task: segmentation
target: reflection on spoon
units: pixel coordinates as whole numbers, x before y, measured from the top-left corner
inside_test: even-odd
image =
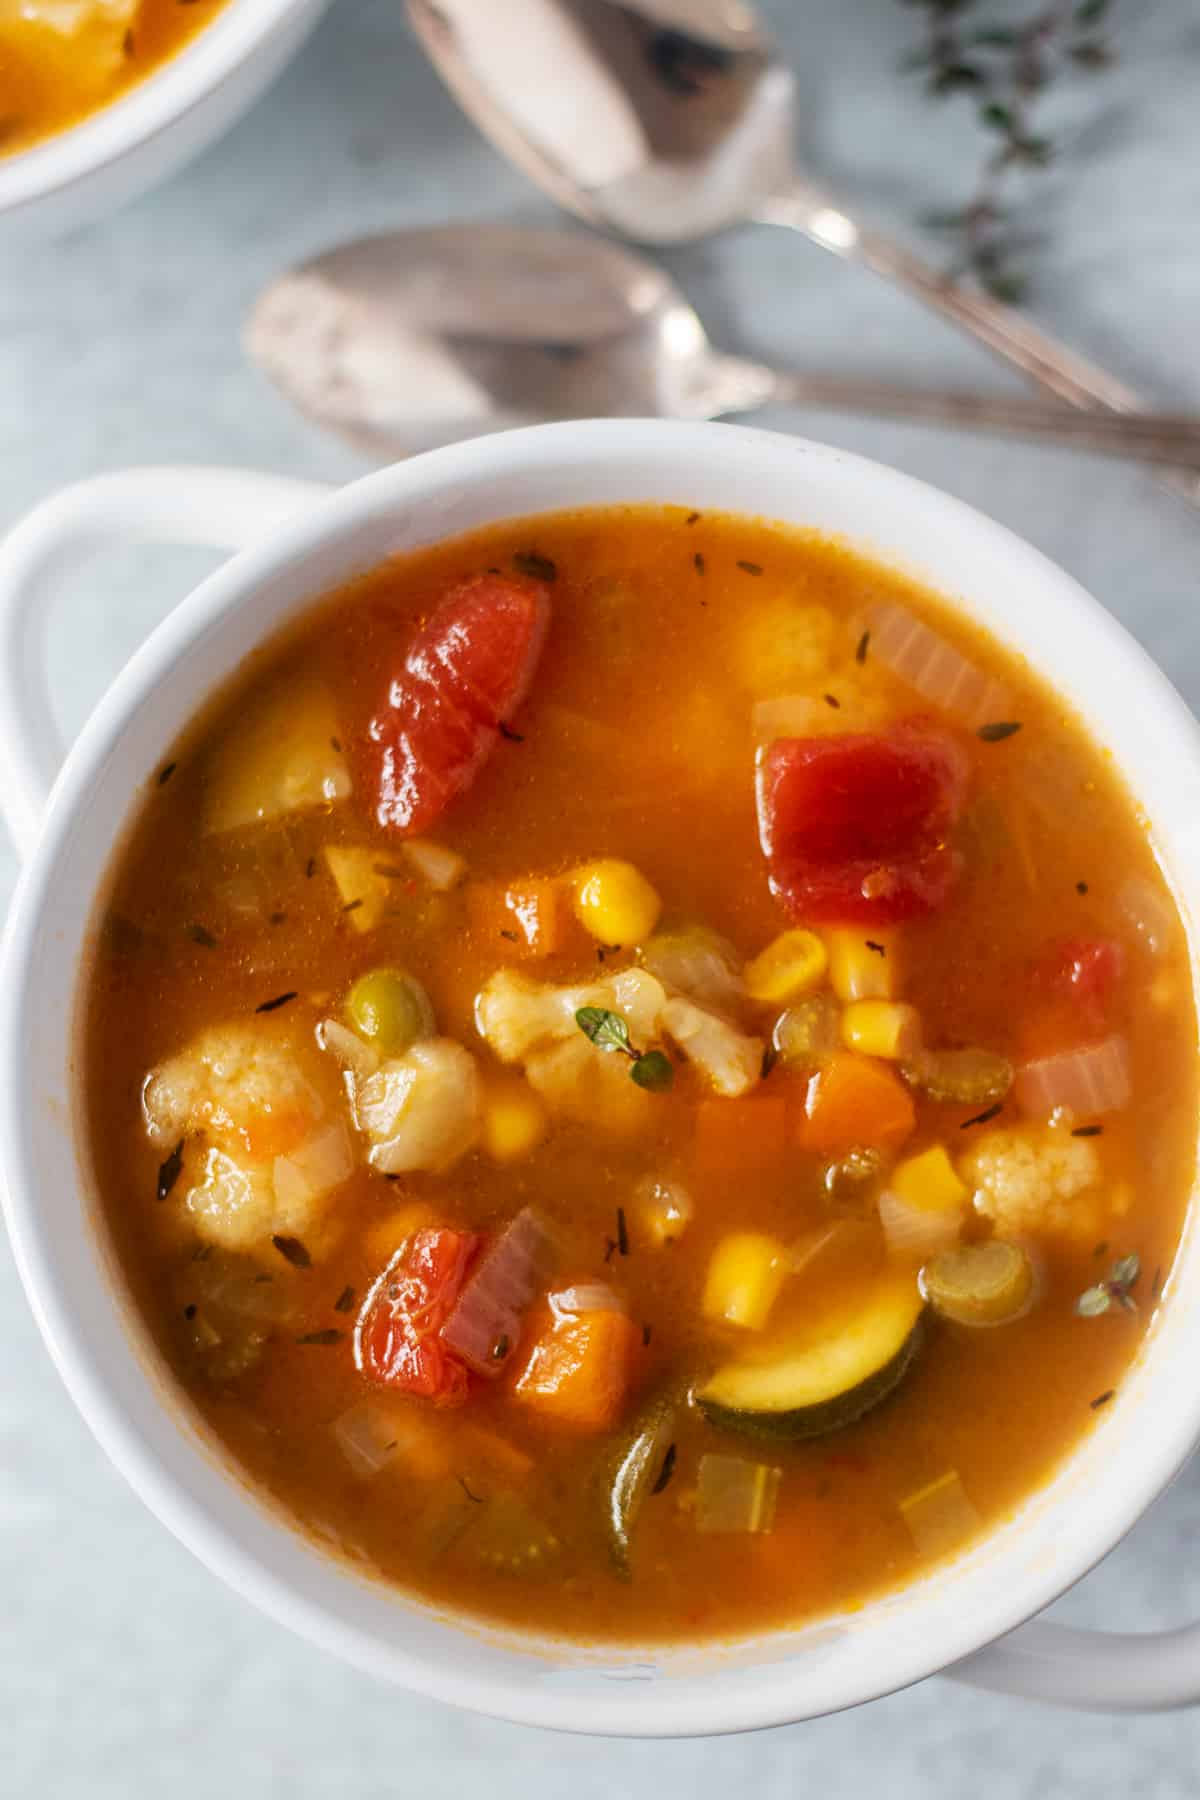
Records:
[[[1126,413],[1144,410],[1139,396],[1114,376],[1056,340],[1025,315],[946,275],[857,215],[794,157],[799,94],[793,72],[778,52],[751,0],[469,0],[405,0],[415,33],[463,109],[501,152],[561,205],[590,223],[644,244],[687,241],[746,220],[800,231],[822,247],[895,283],[1015,366],[1047,391],[1077,407]],[[1200,507],[1200,485],[1193,474],[1169,471],[1163,483]]]
[[[245,349],[301,410],[372,455],[390,458],[481,431],[544,419],[609,416],[704,419],[772,404],[851,410],[1019,434],[1145,460],[1200,466],[1200,423],[1187,417],[1075,413],[1053,402],[908,389],[882,382],[784,372],[714,350],[696,313],[663,271],[623,247],[583,234],[485,224],[407,230],[353,242],[305,263],[272,283],[257,301],[245,330]]]

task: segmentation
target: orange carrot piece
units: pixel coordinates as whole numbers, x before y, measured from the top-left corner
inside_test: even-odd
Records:
[[[696,1172],[730,1173],[750,1165],[763,1164],[785,1153],[789,1140],[789,1111],[786,1096],[776,1095],[736,1099],[710,1098],[697,1104],[693,1155]]]
[[[487,947],[499,954],[525,959],[539,958],[552,954],[561,947],[563,931],[562,894],[556,881],[543,878],[528,878],[506,886],[487,883],[472,884],[468,891],[470,920],[476,933]]]
[[[915,1128],[915,1111],[910,1094],[897,1076],[882,1062],[849,1053],[835,1057],[810,1079],[798,1131],[798,1139],[803,1149],[840,1156],[855,1147],[899,1148]]]
[[[552,1421],[590,1431],[606,1430],[618,1421],[635,1376],[642,1343],[642,1331],[627,1315],[612,1310],[557,1317],[533,1344],[513,1390],[516,1398]]]

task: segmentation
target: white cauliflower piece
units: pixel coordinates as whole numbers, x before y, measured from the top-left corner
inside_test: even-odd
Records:
[[[659,1033],[659,1019],[667,997],[662,982],[642,968],[630,968],[585,986],[556,988],[505,968],[489,979],[476,1000],[476,1022],[481,1034],[502,1062],[522,1062],[529,1082],[557,1114],[626,1136],[646,1125],[653,1104],[648,1093],[631,1081],[627,1057],[592,1044],[580,1031],[575,1014],[582,1007],[596,1007],[619,1014],[627,1023],[631,1045],[644,1050]]]
[[[741,1033],[723,1018],[681,997],[668,1001],[660,1015],[661,1028],[699,1069],[720,1096],[736,1097],[748,1091],[761,1078],[764,1040]]]
[[[201,1130],[220,1139],[235,1139],[254,1155],[288,1150],[291,1142],[299,1142],[326,1111],[320,1093],[305,1073],[296,1037],[291,1027],[260,1020],[205,1029],[186,1049],[149,1072],[141,1094],[144,1117],[152,1142],[165,1148]]]
[[[349,1176],[353,1163],[346,1127],[327,1118],[328,1106],[318,1084],[320,1064],[289,1023],[261,1020],[206,1029],[181,1052],[149,1072],[141,1100],[148,1137],[158,1150],[170,1150],[182,1142],[181,1170],[171,1191],[173,1218],[187,1216],[200,1238],[228,1250],[253,1253],[269,1248],[273,1236],[294,1236],[310,1240],[322,1223],[329,1195]]]
[[[199,1152],[198,1165],[183,1196],[183,1203],[201,1238],[228,1250],[250,1250],[269,1241],[274,1234],[302,1237],[311,1222],[307,1209],[293,1205],[277,1209],[270,1164],[240,1162],[213,1146]]]
[[[384,1173],[393,1174],[418,1170],[443,1171],[475,1145],[481,1128],[482,1096],[477,1064],[468,1051],[451,1039],[437,1038],[417,1042],[403,1056],[384,1061],[376,1072],[361,1080],[353,1078],[352,1099],[357,1126],[371,1141],[369,1162]]]
[[[630,1079],[630,1064],[624,1056],[598,1051],[578,1030],[575,1036],[531,1054],[525,1064],[525,1077],[556,1114],[590,1126],[601,1126],[618,1135],[633,1135],[649,1122],[654,1103],[651,1095]]]
[[[1110,1209],[1099,1189],[1102,1169],[1094,1143],[1053,1128],[996,1130],[985,1135],[959,1163],[961,1174],[974,1185],[974,1205],[1005,1235],[1019,1235],[1032,1231],[1052,1232],[1077,1239],[1097,1236]]]
[[[628,1023],[631,1040],[639,1046],[657,1033],[659,1014],[666,998],[662,984],[645,970],[632,968],[598,982],[574,987],[555,987],[506,968],[491,977],[477,996],[475,1011],[478,1031],[500,1059],[508,1063],[521,1061],[537,1046],[572,1038],[578,1031],[575,1013],[583,1007],[598,1007],[620,1013]]]

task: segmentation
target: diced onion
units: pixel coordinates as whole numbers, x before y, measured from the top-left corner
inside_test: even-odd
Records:
[[[331,1429],[334,1437],[355,1474],[364,1477],[374,1476],[397,1454],[398,1446],[395,1420],[389,1411],[376,1400],[370,1398],[358,1402],[335,1420]]]
[[[339,1021],[327,1017],[319,1023],[316,1029],[317,1043],[355,1077],[366,1080],[379,1068],[380,1059],[377,1052]]]
[[[1173,939],[1177,930],[1177,919],[1170,901],[1164,893],[1141,876],[1130,876],[1117,894],[1117,905],[1152,955],[1162,955]]]
[[[722,1454],[707,1454],[701,1457],[698,1468],[695,1515],[697,1530],[708,1533],[750,1532],[765,1533],[772,1531],[782,1471],[777,1467]]]
[[[961,1211],[951,1208],[925,1208],[914,1206],[890,1190],[884,1190],[879,1197],[879,1216],[884,1232],[889,1253],[896,1256],[910,1256],[923,1259],[954,1243],[959,1235],[962,1219]]]
[[[548,1227],[536,1209],[526,1208],[516,1217],[486,1253],[466,1283],[439,1336],[478,1374],[492,1378],[502,1372],[519,1339],[523,1313],[540,1284],[554,1248]]]
[[[916,690],[926,702],[974,727],[1006,718],[1009,710],[1004,688],[967,659],[944,639],[905,609],[887,601],[872,609],[865,618],[870,654]]]
[[[957,1471],[952,1470],[901,1501],[900,1510],[917,1549],[925,1556],[937,1557],[961,1545],[978,1531],[981,1517],[967,1495]]]
[[[401,845],[402,852],[434,891],[444,892],[452,889],[466,876],[468,866],[466,860],[456,851],[427,839],[416,838],[404,841]]]
[[[1018,1071],[1014,1087],[1015,1096],[1024,1113],[1048,1118],[1060,1107],[1075,1116],[1088,1117],[1125,1108],[1132,1094],[1128,1044],[1122,1036],[1112,1036],[1093,1046],[1047,1056],[1025,1063]]]
[[[353,1158],[347,1132],[339,1121],[324,1130],[314,1134],[289,1155],[276,1157],[273,1166],[273,1182],[277,1201],[286,1211],[302,1205],[329,1192],[347,1179],[353,1168]]]
[[[607,1283],[596,1282],[573,1285],[551,1293],[548,1298],[552,1312],[558,1317],[579,1315],[600,1312],[613,1312],[628,1313],[626,1301]]]
[[[700,1004],[734,1012],[745,999],[740,957],[734,946],[719,934],[703,926],[685,925],[675,929],[655,932],[640,949],[639,961],[667,990],[676,992]]]

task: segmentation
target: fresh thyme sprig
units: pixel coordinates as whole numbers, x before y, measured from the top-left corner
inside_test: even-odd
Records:
[[[660,1050],[638,1051],[631,1045],[627,1023],[621,1015],[605,1008],[586,1006],[575,1011],[576,1024],[588,1039],[601,1050],[626,1056],[631,1061],[630,1076],[637,1085],[651,1091],[664,1091],[672,1085],[674,1070],[669,1058]]]
[[[963,206],[929,216],[927,224],[952,236],[957,246],[952,275],[971,274],[995,298],[1014,303],[1025,294],[1026,278],[1013,259],[1019,242],[1007,198],[1014,172],[1042,169],[1053,160],[1057,146],[1037,125],[1037,99],[1069,67],[1095,73],[1110,66],[1115,55],[1106,29],[1111,0],[1050,0],[1021,22],[980,13],[977,0],[902,0],[925,14],[925,42],[904,59],[903,67],[921,72],[931,96],[967,95],[976,107],[978,122],[992,142],[983,157],[974,192]]]

